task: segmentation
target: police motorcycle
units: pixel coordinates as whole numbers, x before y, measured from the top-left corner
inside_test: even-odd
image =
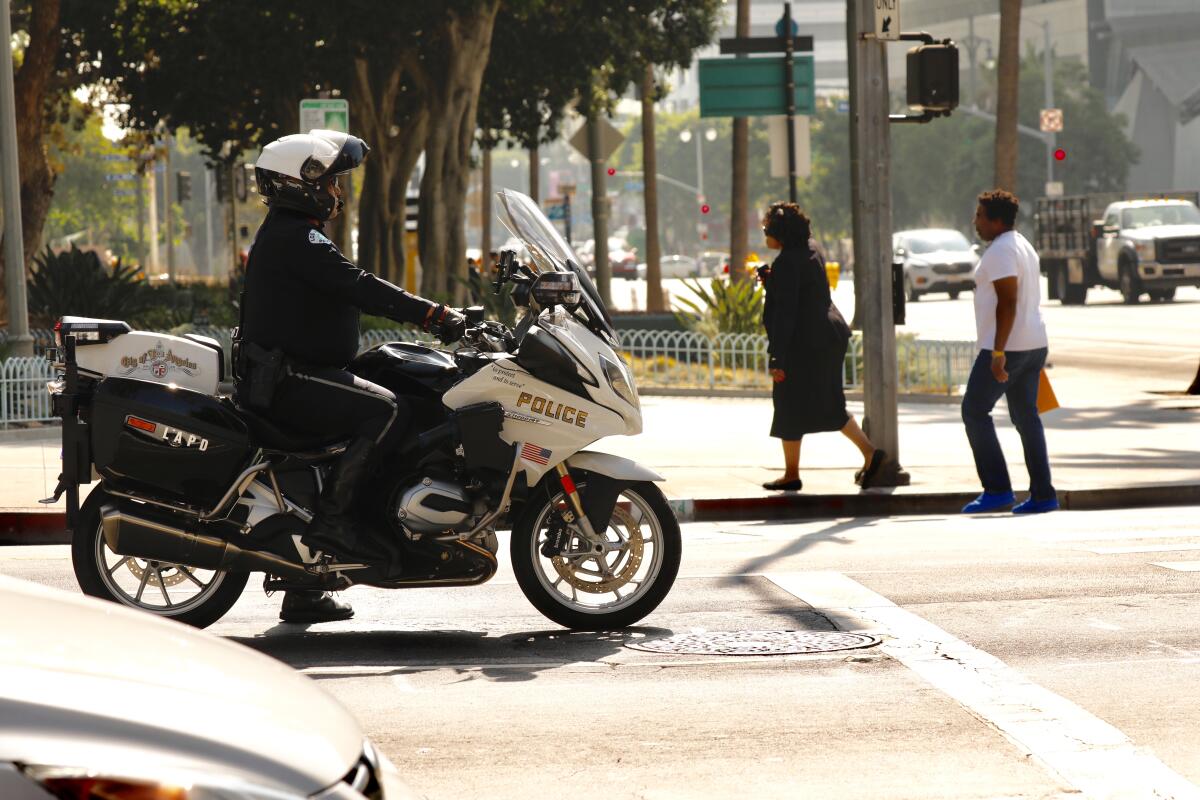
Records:
[[[300,541],[332,464],[348,444],[283,428],[238,404],[218,387],[224,379],[222,346],[212,338],[133,331],[125,322],[65,317],[57,325],[59,379],[50,385],[56,414],[62,417],[63,468],[54,499],[66,494],[74,571],[83,592],[201,627],[214,623],[234,605],[252,572],[266,573],[264,588],[341,590],[358,584],[384,588],[474,586],[497,573],[498,526],[511,526],[509,555],[522,593],[547,618],[567,628],[593,630],[629,626],[655,610],[677,576],[681,553],[680,527],[651,470],[623,457],[584,449],[603,437],[641,433],[642,415],[632,373],[619,353],[610,316],[575,254],[530,198],[514,191],[498,194],[501,221],[525,247],[527,264],[504,252],[493,288],[511,284],[513,300],[525,313],[514,331],[470,308],[468,332],[455,352],[396,341],[360,353],[350,370],[405,397],[414,413],[407,437],[358,495],[356,518],[376,535],[389,537],[401,550],[400,566],[355,562],[307,547]],[[79,487],[95,482],[81,506]]]

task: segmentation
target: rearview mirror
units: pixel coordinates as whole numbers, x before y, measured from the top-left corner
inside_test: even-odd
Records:
[[[548,308],[556,305],[560,305],[570,310],[577,308],[582,300],[582,291],[578,277],[573,273],[555,271],[540,274],[532,286],[532,297],[540,306]]]
[[[973,243],[971,246],[971,250],[976,254],[980,253],[981,248],[978,243]]]

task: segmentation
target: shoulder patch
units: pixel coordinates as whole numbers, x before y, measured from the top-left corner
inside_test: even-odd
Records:
[[[325,244],[330,245],[332,244],[331,240],[317,230],[313,229],[308,232],[308,239],[310,243],[317,244]]]

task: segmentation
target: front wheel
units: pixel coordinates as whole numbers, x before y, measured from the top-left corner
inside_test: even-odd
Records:
[[[1122,259],[1119,266],[1119,287],[1124,303],[1128,305],[1138,304],[1142,290],[1135,266],[1127,260]]]
[[[232,608],[241,595],[250,573],[206,570],[183,565],[116,554],[107,546],[101,523],[101,507],[113,498],[98,487],[91,492],[80,509],[77,523],[72,532],[72,562],[79,586],[85,594],[134,608],[200,628],[213,624]]]
[[[682,546],[678,522],[661,490],[651,482],[626,483],[617,500],[606,529],[596,531],[601,543],[588,542],[575,527],[564,525],[563,516],[568,509],[568,500],[560,490],[547,501],[528,503],[513,528],[510,549],[514,572],[520,588],[532,605],[552,621],[574,630],[609,630],[631,626],[652,612],[664,600],[678,573]],[[559,537],[559,555],[545,556],[548,540]],[[580,491],[586,496],[586,483],[581,479]]]
[[[904,282],[904,286],[907,302],[918,302],[920,298],[920,295],[915,288],[910,277],[905,277]]]

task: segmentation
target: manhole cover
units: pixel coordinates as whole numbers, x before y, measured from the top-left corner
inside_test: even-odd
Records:
[[[714,655],[765,655],[823,653],[869,647],[880,643],[880,638],[871,635],[831,631],[801,631],[769,630],[764,631],[710,632],[682,634],[662,639],[626,643],[628,647],[643,651],[679,654]]]

